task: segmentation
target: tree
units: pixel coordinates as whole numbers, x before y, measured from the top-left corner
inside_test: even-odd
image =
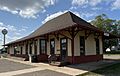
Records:
[[[116,25],[116,20],[113,20],[109,18],[104,14],[101,15],[97,16],[96,16],[94,20],[90,22],[92,23],[90,24],[92,24],[102,30],[106,32],[108,32],[112,33],[114,30],[115,28],[116,30],[116,26],[115,23]],[[116,31],[116,33],[117,33],[117,32]]]
[[[106,20],[107,16],[105,14],[101,14],[103,15],[96,16],[94,20],[90,22],[92,23],[90,24],[92,24],[102,30],[104,29],[104,23],[105,25],[104,20]]]
[[[106,14],[102,14],[97,16],[96,16],[94,20],[90,22],[92,23],[91,24],[97,27],[105,32],[111,33],[115,35],[120,35],[120,19],[119,21],[108,18]],[[105,44],[104,48],[106,48],[110,47],[111,49],[112,46],[116,46],[118,44],[118,40],[116,39],[111,39],[109,40],[105,40],[104,43]]]
[[[117,21],[116,22],[117,30],[119,37],[120,35],[120,20],[119,20]]]

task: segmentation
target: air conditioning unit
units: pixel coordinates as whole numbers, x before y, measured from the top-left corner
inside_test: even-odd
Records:
[[[106,33],[105,31],[104,36],[109,36],[109,33]]]

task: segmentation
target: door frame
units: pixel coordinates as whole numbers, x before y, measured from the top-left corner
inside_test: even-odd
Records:
[[[39,48],[40,52],[39,50],[40,54],[39,52],[40,56],[42,54],[47,54],[47,40],[45,39],[40,39],[39,42]],[[45,53],[42,53],[41,46],[41,41],[44,40],[45,40]]]
[[[50,54],[52,54],[51,49],[52,49],[51,46],[51,41],[54,41],[54,50],[53,54],[55,54],[55,39],[53,38],[51,39],[50,40]]]
[[[60,59],[62,60],[63,53],[61,52],[63,51],[62,48],[62,40],[65,39],[66,39],[66,51],[65,60],[68,55],[68,40],[65,36],[64,38],[60,38]]]

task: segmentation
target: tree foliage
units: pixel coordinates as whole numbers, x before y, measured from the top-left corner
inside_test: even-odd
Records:
[[[103,15],[96,16],[94,20],[90,22],[92,23],[90,24],[92,24],[102,30],[106,32],[112,33],[113,34],[118,35],[118,25],[120,25],[120,21],[114,20],[107,17],[106,14],[101,14]],[[120,31],[120,26],[119,29]]]
[[[106,14],[103,14],[96,16],[94,20],[91,21],[91,24],[97,27],[105,32],[107,32],[111,33],[115,35],[119,35],[120,37],[120,20],[115,20],[108,18]],[[109,40],[105,40],[105,44],[104,42],[105,46],[105,48],[107,48],[113,46],[117,46],[118,42],[118,39],[111,39]]]

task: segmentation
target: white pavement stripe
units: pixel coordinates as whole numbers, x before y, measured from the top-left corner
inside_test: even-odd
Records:
[[[20,70],[8,72],[0,73],[0,76],[10,76],[22,74],[27,73],[38,71],[42,70],[46,70],[45,69],[38,67],[34,68],[33,68]]]

